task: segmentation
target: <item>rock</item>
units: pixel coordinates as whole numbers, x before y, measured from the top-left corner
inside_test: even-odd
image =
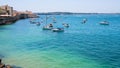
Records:
[[[2,64],[1,62],[0,67],[1,68],[5,67],[5,64]]]
[[[0,61],[0,65],[2,61],[2,60],[1,58]]]
[[[9,65],[6,65],[6,68],[13,68]]]
[[[2,63],[2,59],[0,59],[0,68],[6,67],[4,66],[6,65]]]

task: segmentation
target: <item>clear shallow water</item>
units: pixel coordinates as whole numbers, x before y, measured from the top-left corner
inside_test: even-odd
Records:
[[[25,68],[120,68],[120,27],[120,15],[110,15],[104,14],[100,15],[56,15],[57,21],[58,22],[53,25],[61,27],[63,22],[69,23],[70,27],[69,28],[65,28],[65,32],[61,33],[56,33],[49,31],[43,31],[42,28],[44,24],[40,26],[36,26],[35,24],[31,24],[29,23],[29,19],[21,20],[17,21],[15,24],[3,26],[0,26],[0,58],[2,58],[4,62],[4,63],[14,65],[18,67]],[[104,20],[108,20],[111,24],[108,26],[99,25],[99,22]],[[88,20],[86,24],[81,24],[81,20],[86,17]],[[47,22],[52,22],[50,18]],[[40,19],[39,17],[36,21],[37,21],[41,20]],[[43,17],[44,19],[44,16],[40,16]]]

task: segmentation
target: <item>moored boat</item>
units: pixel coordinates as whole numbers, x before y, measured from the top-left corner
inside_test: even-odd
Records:
[[[53,25],[51,24],[47,25],[47,20],[48,18],[46,14],[46,26],[43,27],[43,30],[49,30],[53,29]]]
[[[36,25],[39,26],[40,26],[40,22],[36,22]]]
[[[45,26],[44,25],[43,30],[50,30],[54,28],[49,26]]]
[[[64,28],[65,27],[69,27],[69,24],[63,23]]]
[[[82,20],[82,24],[84,24],[88,21],[87,20],[86,18]]]
[[[109,25],[109,22],[105,21],[101,22],[100,21],[100,25]]]
[[[64,32],[64,28],[53,28],[52,31],[55,32]]]

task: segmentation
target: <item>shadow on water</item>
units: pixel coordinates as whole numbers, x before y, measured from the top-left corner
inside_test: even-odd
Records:
[[[13,65],[12,68],[23,68],[18,66],[17,66]]]
[[[0,54],[0,58],[4,58],[6,56],[4,56]]]
[[[10,30],[12,29],[7,27],[11,25],[3,25],[1,26],[0,27],[0,31],[9,30]]]

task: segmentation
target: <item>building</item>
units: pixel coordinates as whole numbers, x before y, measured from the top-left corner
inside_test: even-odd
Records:
[[[12,16],[13,16],[13,7],[11,7],[7,5],[2,5],[4,6],[0,6],[1,11],[1,15]]]

